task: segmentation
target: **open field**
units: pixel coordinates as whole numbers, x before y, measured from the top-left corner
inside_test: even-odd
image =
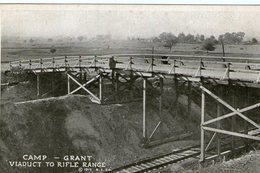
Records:
[[[211,55],[222,56],[222,49],[220,45],[217,45],[215,50],[208,53],[201,49],[201,45],[197,44],[179,44],[175,45],[171,51],[167,49],[160,43],[156,43],[140,41],[114,40],[109,41],[91,41],[83,42],[51,43],[38,43],[32,44],[2,43],[1,62],[6,62],[23,59],[40,58],[56,56],[65,55],[95,55],[118,53],[118,54],[123,53],[151,53],[154,46],[154,53],[180,54],[199,55]],[[225,50],[226,56],[232,56],[255,57],[260,57],[260,45],[226,45]],[[50,53],[50,50],[53,46],[56,50],[55,54]]]

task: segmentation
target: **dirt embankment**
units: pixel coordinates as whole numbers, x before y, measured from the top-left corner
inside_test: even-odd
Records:
[[[199,137],[195,135],[187,140],[177,141],[149,148],[142,148],[142,102],[136,102],[124,104],[98,105],[90,101],[88,97],[79,95],[50,98],[34,101],[29,101],[17,104],[13,103],[35,99],[35,86],[29,82],[25,82],[2,90],[1,97],[0,136],[0,172],[16,172],[7,165],[7,160],[21,160],[21,156],[25,153],[32,154],[45,154],[51,157],[55,156],[74,155],[91,155],[98,161],[106,162],[109,167],[116,167],[137,160],[169,152],[173,149],[184,147],[188,145],[193,145]],[[159,117],[158,108],[158,102],[154,99],[148,99],[147,116],[147,132],[149,137],[158,121],[162,121],[162,125],[157,130],[152,140],[160,140],[170,136],[178,136],[189,131],[192,132],[199,132],[200,112],[200,93],[193,92],[191,106],[192,118],[187,122],[187,97],[184,92],[180,93],[178,100],[176,102],[176,94],[172,87],[165,87],[163,102],[162,115]],[[210,114],[216,112],[213,102],[209,101],[207,106]],[[68,172],[68,169],[59,169],[54,172]],[[21,169],[15,171],[20,173]],[[210,116],[207,114],[206,119]]]
[[[170,150],[194,144],[195,137],[191,140],[177,141],[146,149],[141,145],[142,141],[142,103],[138,102],[124,104],[98,105],[90,101],[88,97],[76,95],[74,96],[65,96],[25,102],[14,104],[14,102],[23,101],[24,95],[28,95],[28,99],[34,99],[31,93],[33,86],[29,83],[20,83],[19,85],[10,87],[2,93],[3,102],[1,104],[0,130],[1,134],[0,141],[0,154],[1,158],[0,172],[9,172],[14,170],[10,168],[6,161],[11,160],[21,160],[23,153],[36,154],[45,154],[51,157],[56,156],[62,156],[71,154],[76,155],[92,155],[96,161],[106,162],[109,167],[116,167],[139,159],[170,152]],[[173,113],[167,106],[163,108],[163,116],[159,116],[157,108],[152,105],[147,107],[147,129],[149,136],[158,122],[162,120],[162,124],[154,135],[153,140],[165,138],[171,136],[177,136],[183,133],[187,132],[188,126],[190,131],[199,127],[194,123],[187,123],[180,113],[184,114],[186,107],[180,105],[184,104],[185,96],[181,96],[179,104],[180,104],[179,111]],[[194,113],[199,115],[198,111],[199,107],[192,103]],[[65,172],[70,171],[67,169],[59,169],[55,172]]]

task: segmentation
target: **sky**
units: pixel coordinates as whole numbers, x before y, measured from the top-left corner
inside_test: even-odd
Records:
[[[125,38],[134,36],[139,37],[150,37],[157,36],[163,32],[171,32],[176,35],[181,32],[195,34],[213,35],[217,36],[226,32],[236,32],[241,31],[245,32],[247,37],[260,37],[260,22],[258,22],[260,17],[260,6],[205,6],[198,5],[194,6],[188,5],[19,5],[21,6],[1,5],[1,32],[2,36],[44,37],[48,38],[56,36],[74,36],[85,35],[88,37],[94,37],[99,34],[109,34],[114,38]]]

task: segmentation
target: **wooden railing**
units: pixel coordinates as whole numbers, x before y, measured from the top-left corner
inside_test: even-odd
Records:
[[[113,55],[91,56],[63,56],[50,58],[34,59],[28,60],[14,61],[10,63],[10,69],[14,71],[17,70],[41,70],[42,72],[55,69],[56,70],[66,70],[78,68],[103,68],[107,69],[111,68],[111,61],[115,64],[115,68],[120,69],[131,70],[135,71],[148,72],[172,74],[185,74],[186,72],[190,75],[192,69],[193,71],[193,75],[199,77],[197,76],[205,76],[205,74],[203,75],[203,71],[209,71],[223,74],[218,74],[224,79],[230,77],[230,72],[236,72],[238,76],[243,73],[243,75],[248,74],[253,74],[253,76],[250,76],[250,81],[260,82],[260,58],[227,57],[205,56],[179,55],[155,54],[111,54]],[[245,75],[243,78],[244,79],[248,78]]]

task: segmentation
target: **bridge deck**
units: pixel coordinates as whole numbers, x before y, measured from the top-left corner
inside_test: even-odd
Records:
[[[117,54],[113,55],[91,56],[66,56],[50,58],[36,59],[16,61],[10,63],[10,68],[13,72],[24,71],[38,73],[53,72],[76,71],[86,70],[91,68],[109,70],[113,69],[124,71],[133,71],[136,75],[151,76],[160,74],[163,75],[179,75],[187,77],[200,78],[200,77],[223,81],[233,81],[251,83],[257,86],[260,86],[260,58],[225,57],[205,56],[168,55],[162,54],[129,54],[125,55],[121,54]]]

